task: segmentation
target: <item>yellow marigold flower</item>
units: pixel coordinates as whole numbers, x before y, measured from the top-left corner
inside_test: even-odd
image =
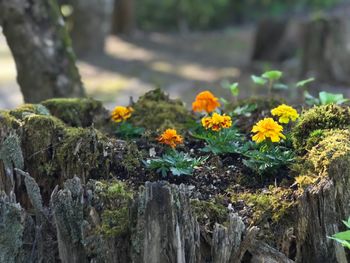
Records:
[[[112,120],[113,120],[118,123],[122,121],[126,120],[131,117],[133,110],[134,112],[133,108],[129,107],[117,106],[117,108],[116,106],[112,112],[111,116]]]
[[[213,111],[218,107],[220,107],[220,103],[218,102],[218,98],[217,98],[209,91],[203,91],[197,95],[195,100],[192,104],[192,107],[193,111],[198,112],[205,111],[208,113],[212,112]]]
[[[253,136],[252,135],[252,140],[257,142],[258,143],[262,142],[268,138],[273,142],[279,142],[281,138],[283,139],[287,138],[282,134],[283,129],[284,128],[271,118],[266,118],[262,120],[261,120],[256,124],[253,126],[252,131],[253,133],[257,133]]]
[[[296,121],[296,120],[299,116],[299,115],[296,110],[293,107],[283,104],[271,110],[271,114],[274,116],[278,116],[279,118],[279,122],[282,123],[289,123],[290,119],[292,121]]]
[[[230,116],[223,115],[217,114],[219,113],[215,113],[211,116],[213,117],[206,117],[202,118],[202,123],[203,127],[207,129],[211,129],[214,131],[218,131],[222,129],[223,128],[228,128],[232,126],[232,121]]]
[[[182,143],[183,142],[183,138],[179,135],[178,135],[176,130],[174,129],[168,129],[162,133],[158,138],[158,141],[161,143],[168,145],[173,148],[175,148],[177,145]]]

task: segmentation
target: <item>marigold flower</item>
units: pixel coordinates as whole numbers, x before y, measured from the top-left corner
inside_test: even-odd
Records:
[[[197,95],[195,100],[192,104],[192,107],[193,111],[198,112],[205,111],[208,113],[212,112],[213,111],[218,107],[220,107],[220,103],[218,102],[218,98],[217,98],[209,91],[203,91]]]
[[[131,117],[133,110],[134,112],[133,108],[129,107],[117,106],[117,108],[116,106],[112,112],[111,116],[112,120],[113,120],[118,123],[122,121],[126,120]]]
[[[178,135],[176,130],[174,129],[167,129],[158,137],[158,141],[161,143],[168,145],[173,148],[175,148],[179,143],[180,145],[183,141],[183,138],[179,135]]]
[[[230,116],[223,115],[217,114],[219,113],[215,113],[211,116],[202,118],[202,123],[203,127],[207,129],[211,129],[214,131],[218,131],[222,129],[223,128],[228,128],[232,126],[232,121]]]
[[[282,134],[283,129],[284,128],[271,118],[266,118],[262,120],[261,120],[256,124],[253,126],[252,131],[253,133],[257,133],[252,137],[252,140],[257,142],[258,143],[262,142],[268,138],[273,142],[279,142],[281,138],[283,139],[287,138]]]
[[[296,121],[296,120],[299,116],[299,115],[296,110],[293,107],[283,104],[271,110],[271,114],[274,116],[278,116],[279,118],[279,122],[282,123],[289,123],[290,119],[292,121]]]

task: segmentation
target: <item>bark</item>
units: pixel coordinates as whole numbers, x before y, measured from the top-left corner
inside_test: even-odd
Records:
[[[55,0],[46,1],[42,0],[29,1],[25,0],[18,0],[12,1],[0,0],[0,20],[3,31],[15,61],[17,69],[17,80],[20,86],[25,102],[38,102],[48,98],[57,97],[79,97],[84,96],[84,91],[78,70],[75,64],[75,59],[64,23]]]
[[[317,80],[335,83],[335,82],[349,84],[350,82],[350,50],[348,46],[350,39],[350,20],[348,15],[329,15],[329,16],[305,22],[303,26],[302,51],[301,68],[301,76],[304,77],[307,75],[315,76]]]
[[[72,28],[71,35],[74,49],[78,56],[79,57],[83,57],[91,53],[98,53],[104,51],[105,41],[111,30],[111,24],[113,8],[113,0],[69,0],[69,2],[73,8],[73,13],[71,17]]]
[[[113,34],[127,34],[129,35],[133,33],[135,29],[135,23],[136,25],[135,16],[135,1],[133,0],[114,0],[114,7],[112,23],[112,30]]]

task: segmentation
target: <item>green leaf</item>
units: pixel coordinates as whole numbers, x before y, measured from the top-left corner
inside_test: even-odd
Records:
[[[251,77],[252,80],[255,84],[263,86],[264,85],[267,83],[267,80],[261,77],[260,77],[253,75]]]
[[[239,85],[236,81],[236,83],[232,83],[229,88],[230,88],[231,94],[235,97],[237,97],[239,94]]]
[[[274,81],[278,80],[282,77],[283,73],[280,71],[275,70],[273,71],[268,71],[263,74],[262,73],[262,77],[271,80],[269,81]]]
[[[350,229],[350,218],[349,216],[348,221],[346,221],[344,220],[343,222],[347,227],[348,228]]]
[[[226,105],[230,103],[224,98],[220,97],[220,101],[225,105]]]
[[[316,80],[314,79],[316,78],[311,78],[297,82],[296,87],[298,88],[302,88],[308,84]]]
[[[330,93],[323,91],[319,93],[319,98],[322,105],[330,104],[334,103],[335,104],[341,104],[349,100],[345,99],[344,98],[343,94],[338,94]]]
[[[320,100],[311,95],[308,91],[304,91],[304,95],[306,104],[310,106],[317,105],[321,104],[320,103]]]
[[[288,90],[289,87],[286,85],[284,84],[278,83],[273,85],[273,89],[280,90]]]
[[[350,230],[348,230],[346,231],[337,233],[332,236],[334,238],[336,238],[342,240],[346,240],[350,241]]]

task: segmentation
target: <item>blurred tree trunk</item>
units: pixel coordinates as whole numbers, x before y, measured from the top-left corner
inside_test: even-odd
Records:
[[[331,16],[305,22],[303,29],[302,49],[301,70],[302,77],[309,75],[316,77],[320,81],[344,83],[349,85],[350,81],[350,50],[349,46],[350,40],[350,19],[347,14],[346,16]]]
[[[106,38],[111,30],[111,23],[113,8],[113,0],[70,0],[67,2],[73,6],[73,13],[71,17],[72,27],[71,35],[74,49],[78,56],[85,56],[91,52],[96,53],[103,52]]]
[[[132,34],[135,29],[135,1],[133,0],[114,0],[114,7],[112,23],[112,30],[113,34],[120,34],[118,33],[127,34]]]
[[[256,61],[282,62],[296,55],[298,45],[299,35],[299,28],[300,26],[298,22],[285,20],[267,19],[263,19],[259,24],[256,32],[255,37],[254,47],[251,60]]]
[[[78,70],[75,64],[75,57],[72,50],[70,40],[65,27],[57,3],[53,0],[46,1],[44,0],[0,0],[0,21],[3,31],[16,63],[17,71],[17,79],[26,102],[39,102],[46,99],[54,97],[79,97],[84,96],[84,91]]]

